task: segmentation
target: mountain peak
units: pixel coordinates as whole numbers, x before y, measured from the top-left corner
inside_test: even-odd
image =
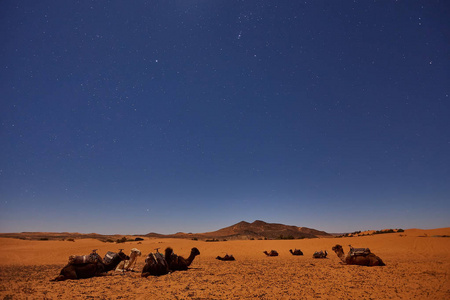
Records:
[[[260,220],[256,220],[251,223],[244,221],[235,224],[215,231],[201,234],[203,236],[218,238],[233,239],[266,239],[289,238],[306,238],[331,237],[328,233],[304,227],[300,227],[275,223],[270,223]]]
[[[165,235],[165,237],[188,238],[207,239],[224,239],[228,240],[237,239],[278,239],[280,238],[295,239],[325,237],[331,237],[331,235],[325,232],[305,227],[300,227],[275,223],[270,223],[260,220],[256,220],[251,223],[245,221],[241,221],[233,225],[211,232],[188,234],[180,233],[169,235]],[[149,234],[146,236],[156,236],[153,234]]]
[[[237,225],[248,225],[251,224],[245,221],[239,221],[241,222],[234,224]]]
[[[255,225],[262,225],[269,224],[261,220],[256,220],[250,224]]]

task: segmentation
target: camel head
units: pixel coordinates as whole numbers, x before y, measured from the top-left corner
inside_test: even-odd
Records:
[[[333,251],[337,253],[340,252],[342,252],[343,254],[344,250],[343,252],[343,247],[340,245],[338,244],[333,247],[332,248]]]
[[[140,250],[139,250],[136,248],[132,248],[131,251],[130,256],[141,256],[141,254]]]
[[[191,255],[195,256],[200,255],[200,251],[195,247],[191,249]]]

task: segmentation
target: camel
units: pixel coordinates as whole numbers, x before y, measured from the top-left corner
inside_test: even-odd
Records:
[[[235,261],[235,259],[233,255],[229,255],[227,254],[223,257],[217,256],[216,259],[223,261]]]
[[[145,264],[141,274],[141,277],[147,277],[151,275],[155,276],[159,276],[164,275],[169,273],[169,266],[162,253],[159,253],[157,248],[155,253],[150,253],[147,257],[145,261]]]
[[[329,252],[325,251],[319,250],[321,251],[317,251],[313,254],[313,258],[326,258],[328,253]]]
[[[191,249],[191,251],[190,256],[186,259],[173,253],[173,249],[169,247],[165,249],[165,258],[168,264],[171,271],[186,270],[187,270],[197,255],[200,255],[200,251],[196,248],[195,247]]]
[[[342,245],[335,245],[332,249],[342,261],[345,264],[351,265],[374,266],[385,266],[385,263],[381,259],[381,258],[372,253],[366,248],[362,249],[358,248],[357,249],[350,247],[354,250],[350,252],[345,256]],[[358,250],[360,250],[359,252],[358,254]]]
[[[109,271],[114,270],[121,261],[130,259],[131,258],[121,251],[120,249],[119,253],[109,252],[105,255],[104,259],[93,263],[67,264],[61,271],[59,276],[54,279],[49,281],[61,281],[69,279],[92,278],[90,277],[98,276]]]
[[[303,252],[299,249],[295,249],[293,252],[292,249],[289,250],[289,251],[292,255],[299,256],[303,255]]]
[[[267,251],[264,251],[262,252],[268,256],[278,256],[278,252],[274,250],[272,250],[268,253]]]
[[[121,261],[116,268],[115,271],[119,271],[123,272],[128,271],[133,271],[133,263],[136,264],[138,255],[139,256],[141,256],[141,252],[136,248],[131,249],[131,252],[129,256],[131,258],[128,260]]]

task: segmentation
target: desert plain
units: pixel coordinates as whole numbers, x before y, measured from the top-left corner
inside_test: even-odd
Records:
[[[211,242],[185,239],[147,238],[139,242],[107,243],[94,239],[77,239],[73,241],[56,241],[24,240],[9,238],[0,238],[0,299],[321,299],[450,299],[450,228],[429,230],[409,229],[404,232],[352,237],[324,238],[289,240],[235,240]],[[90,253],[93,248],[103,257],[107,251],[117,251],[123,248],[128,255],[133,247],[143,252],[135,266],[135,272],[110,272],[103,276],[86,279],[50,282],[57,276],[72,254],[81,255]],[[193,262],[189,270],[174,272],[164,276],[143,278],[140,275],[146,255],[159,247],[161,252],[170,245],[176,254],[187,257],[192,247],[197,247],[201,253]],[[382,267],[372,267],[344,265],[331,249],[336,244],[342,245],[347,253],[349,244],[355,247],[368,247],[387,264]],[[313,259],[312,254],[319,250],[328,250],[327,259]],[[214,258],[229,254],[235,255],[236,261],[219,261]],[[302,249],[304,256],[294,256],[288,252],[293,248]],[[269,257],[262,253],[273,249],[279,252],[279,257]]]

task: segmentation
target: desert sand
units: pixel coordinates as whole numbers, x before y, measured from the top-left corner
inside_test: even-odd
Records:
[[[450,228],[433,230],[410,229],[405,232],[356,237],[291,240],[251,240],[210,242],[181,239],[146,239],[141,242],[128,242],[123,244],[105,243],[95,239],[80,239],[74,241],[33,241],[0,237],[0,299],[312,299],[316,298],[329,299],[450,299],[450,237]],[[54,282],[49,281],[57,276],[71,254],[84,255],[95,249],[103,257],[108,250],[117,252],[121,247],[129,255],[131,248],[138,248],[143,254],[137,261],[136,272],[110,272],[104,276],[85,279]],[[194,261],[188,271],[180,271],[159,277],[141,278],[140,274],[147,254],[159,248],[163,251],[168,246],[172,247],[177,254],[187,257],[192,247],[197,247],[201,253]],[[347,253],[349,244],[355,247],[368,247],[387,264],[383,267],[370,267],[343,265],[331,248],[340,243]],[[318,250],[328,250],[328,259],[312,259],[312,253]],[[218,255],[228,254],[235,255],[236,261],[226,262],[214,259]],[[305,256],[292,256],[288,251],[295,248],[301,249]],[[278,251],[279,257],[267,257],[262,253],[273,249]]]

